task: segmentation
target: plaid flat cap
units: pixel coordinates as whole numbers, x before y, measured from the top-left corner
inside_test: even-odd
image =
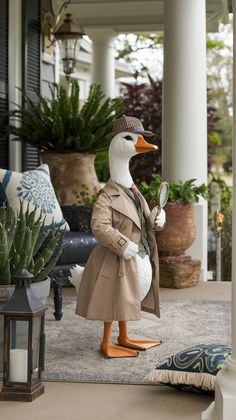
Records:
[[[126,116],[124,114],[122,117],[118,119],[114,122],[112,132],[107,135],[107,138],[110,140],[116,135],[123,132],[129,132],[133,133],[142,134],[143,136],[150,137],[154,135],[154,133],[150,131],[145,131],[141,122],[138,118]]]

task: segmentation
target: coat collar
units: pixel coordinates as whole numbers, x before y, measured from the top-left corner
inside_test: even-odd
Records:
[[[105,185],[103,189],[109,196],[117,196],[125,194],[126,195],[123,189],[116,183],[110,179],[109,179],[107,183]]]

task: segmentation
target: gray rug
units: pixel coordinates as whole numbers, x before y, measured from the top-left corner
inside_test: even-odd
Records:
[[[161,319],[157,318],[151,314],[143,313],[140,321],[130,321],[128,325],[131,338],[162,339],[162,345],[140,353],[137,358],[107,359],[102,356],[99,351],[103,328],[103,323],[99,321],[88,321],[75,315],[74,313],[76,302],[75,298],[63,298],[63,317],[61,321],[54,321],[53,312],[53,305],[49,302],[49,308],[46,314],[46,351],[45,370],[43,374],[43,379],[55,381],[119,383],[132,384],[138,384],[149,383],[145,376],[156,367],[155,366],[169,355],[195,344],[220,343],[230,345],[230,302],[223,301],[175,300],[163,300],[161,304]],[[117,336],[117,323],[114,323],[114,343]]]

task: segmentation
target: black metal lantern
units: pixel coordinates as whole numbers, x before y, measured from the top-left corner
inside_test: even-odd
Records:
[[[54,38],[58,41],[60,48],[61,53],[61,57],[63,64],[63,70],[67,77],[74,72],[76,61],[76,50],[78,46],[82,39],[83,35],[85,35],[81,27],[74,22],[71,14],[66,14],[66,18],[65,18],[63,23],[53,32]]]
[[[3,386],[0,395],[0,400],[32,401],[44,392],[44,387],[40,380],[41,372],[44,368],[44,353],[45,345],[44,322],[45,312],[47,307],[41,303],[33,293],[31,287],[31,281],[34,276],[25,269],[21,269],[14,277],[15,289],[13,295],[5,306],[0,312],[4,317],[3,363]]]

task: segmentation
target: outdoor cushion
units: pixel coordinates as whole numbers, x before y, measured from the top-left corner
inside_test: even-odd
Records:
[[[66,228],[66,230],[69,230],[69,226],[65,221],[59,204],[56,197],[51,181],[48,165],[43,164],[33,170],[31,170],[21,173],[4,169],[0,169],[0,206],[6,200],[11,207],[17,211],[20,209],[20,202],[24,203],[22,208],[26,209],[28,205],[30,210],[36,207],[38,210],[38,216],[41,212],[44,219],[45,217],[45,227],[46,227],[52,224],[56,227]]]
[[[57,260],[57,265],[62,265],[85,264],[88,258],[96,244],[96,240],[94,236],[90,233],[72,231],[70,232],[66,232],[64,236],[63,249],[58,261]]]
[[[208,393],[214,391],[215,387],[215,376],[221,369],[224,363],[231,351],[231,349],[225,345],[219,344],[201,344],[181,351],[168,357],[161,363],[148,375],[148,379],[153,382],[160,383],[179,388],[183,390]]]

